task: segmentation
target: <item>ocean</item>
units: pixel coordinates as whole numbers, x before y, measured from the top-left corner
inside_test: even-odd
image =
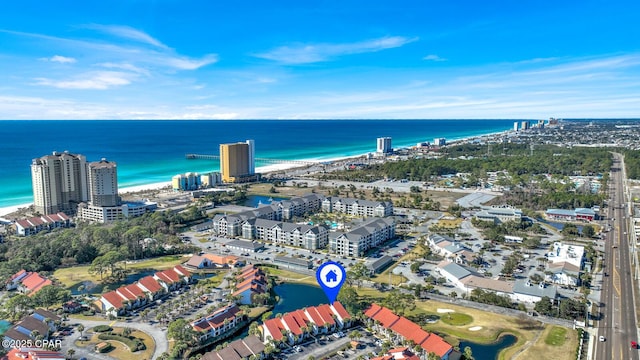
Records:
[[[312,160],[333,159],[376,151],[376,137],[392,137],[393,148],[405,147],[442,137],[451,140],[510,130],[515,120],[232,120],[200,120],[128,121],[118,120],[30,121],[8,120],[0,122],[0,149],[3,162],[0,168],[0,208],[32,202],[30,166],[32,159],[58,151],[67,151],[85,155],[88,161],[97,161],[104,158],[118,163],[118,180],[120,188],[170,181],[172,176],[180,173],[217,171],[219,167],[218,161],[206,160],[186,160],[185,154],[190,153],[219,155],[219,144],[255,139],[256,158],[299,160]],[[265,164],[256,163],[257,167]]]

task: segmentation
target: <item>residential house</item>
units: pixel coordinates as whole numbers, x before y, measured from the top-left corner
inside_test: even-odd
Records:
[[[225,347],[219,350],[205,353],[201,358],[201,360],[247,360],[250,358],[260,360],[265,358],[264,349],[265,351],[265,346],[259,338],[254,335],[250,335],[246,337],[232,342]]]
[[[211,314],[191,322],[192,327],[199,335],[199,339],[201,343],[205,343],[210,339],[218,337],[233,331],[242,324],[242,320],[245,315],[241,313],[240,309],[235,303],[216,310],[216,311]]]
[[[267,281],[264,272],[257,267],[248,265],[236,279],[237,280],[236,289],[232,295],[235,296],[239,296],[239,303],[248,305],[256,302],[256,295],[263,294],[267,292]]]
[[[11,276],[6,285],[6,290],[12,290],[16,289],[21,292],[27,294],[28,296],[32,296],[45,286],[52,285],[52,281],[48,279],[43,277],[36,272],[28,272],[24,269]]]
[[[37,348],[21,347],[17,347],[11,349],[1,360],[66,360],[68,357],[61,353],[57,351],[45,350]]]
[[[66,228],[70,226],[70,219],[64,212],[60,212],[53,214],[40,216],[27,219],[18,220],[15,222],[16,234],[22,236],[28,236],[36,234],[41,231],[45,230],[49,231],[58,228]]]
[[[190,279],[191,273],[180,265],[177,265],[173,268],[162,271],[156,272],[153,276],[168,291],[172,291],[177,289],[185,285],[190,283],[191,277]]]

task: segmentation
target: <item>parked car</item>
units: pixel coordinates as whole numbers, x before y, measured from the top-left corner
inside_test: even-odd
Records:
[[[301,346],[297,345],[293,348],[298,352],[302,352],[303,350]]]

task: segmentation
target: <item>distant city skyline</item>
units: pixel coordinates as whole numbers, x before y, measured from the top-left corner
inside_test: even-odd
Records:
[[[399,3],[354,1],[309,3],[296,1],[262,2],[161,1],[47,2],[29,0],[3,4],[0,21],[0,119],[494,119],[599,118],[640,118],[636,100],[640,98],[640,29],[635,25],[640,3],[631,1],[605,2],[595,0],[554,2],[403,1]]]

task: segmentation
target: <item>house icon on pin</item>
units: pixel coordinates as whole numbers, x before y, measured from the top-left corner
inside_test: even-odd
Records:
[[[336,270],[331,270],[326,274],[325,278],[327,283],[332,282],[337,282],[337,273],[334,271]]]

